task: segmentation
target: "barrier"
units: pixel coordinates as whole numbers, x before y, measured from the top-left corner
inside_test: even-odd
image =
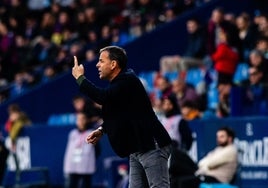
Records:
[[[193,156],[198,160],[204,156],[205,154],[216,146],[216,131],[220,126],[227,125],[233,128],[236,134],[235,144],[236,144],[239,150],[239,156],[240,168],[236,178],[235,183],[241,188],[261,188],[267,187],[268,183],[268,136],[267,129],[268,117],[239,117],[237,118],[218,119],[208,120],[194,121],[190,123],[191,129],[195,132],[196,136],[196,147],[191,149],[191,153],[194,153],[198,156]]]
[[[190,126],[196,136],[195,140],[191,149],[190,153],[195,161],[199,160],[201,158],[209,151],[215,147],[216,143],[216,132],[219,127],[223,125],[228,125],[233,128],[236,133],[235,143],[239,149],[239,160],[241,166],[235,183],[240,188],[260,188],[268,186],[268,138],[267,129],[268,117],[251,117],[249,118],[232,118],[224,119],[202,120],[198,120],[190,122]],[[39,125],[35,127],[28,127],[24,129],[23,134],[20,138],[18,145],[18,159],[24,162],[21,165],[21,169],[25,169],[37,166],[47,167],[49,172],[50,180],[51,185],[55,186],[58,185],[63,186],[63,158],[67,140],[67,135],[73,126],[58,127],[44,126]],[[97,161],[97,171],[93,177],[93,184],[102,187],[113,188],[116,183],[115,178],[118,178],[117,171],[116,169],[119,164],[126,163],[126,159],[119,159],[112,150],[105,134],[101,141],[101,154]],[[12,166],[11,161],[8,166]]]

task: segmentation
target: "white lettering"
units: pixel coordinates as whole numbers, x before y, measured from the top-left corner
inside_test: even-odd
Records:
[[[240,173],[240,177],[243,179],[261,179],[266,180],[268,176],[267,172],[265,171],[243,171]]]
[[[239,155],[239,159],[242,165],[245,166],[250,166],[254,167],[258,166],[263,167],[267,167],[268,165],[268,137],[265,137],[261,140],[257,140],[249,141],[236,139],[235,142],[235,143],[238,147],[240,152]]]
[[[8,169],[12,171],[16,170],[16,166],[19,165],[19,168],[22,170],[27,169],[31,167],[30,148],[30,138],[27,136],[23,137],[19,137],[17,141],[15,155],[14,153],[10,153],[8,157],[7,162]],[[11,148],[11,142],[10,138],[7,138],[6,141],[6,146],[9,148]]]

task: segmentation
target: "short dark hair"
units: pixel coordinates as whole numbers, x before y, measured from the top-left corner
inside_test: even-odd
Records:
[[[228,136],[232,138],[233,141],[235,137],[235,133],[233,129],[227,126],[223,126],[219,128],[218,131],[225,131],[226,132]]]
[[[127,65],[127,56],[126,52],[123,48],[116,46],[109,46],[105,47],[101,49],[100,48],[100,53],[104,51],[106,51],[109,53],[109,57],[112,61],[113,60],[117,61],[119,66],[121,69],[125,69]]]

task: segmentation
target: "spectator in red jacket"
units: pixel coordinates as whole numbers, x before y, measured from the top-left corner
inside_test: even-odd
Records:
[[[232,40],[232,30],[227,27],[225,28],[224,26],[220,28],[219,35],[219,43],[217,46],[216,50],[211,56],[211,58],[214,64],[214,67],[218,74],[218,85],[221,84],[228,84],[233,82],[233,76],[236,70],[237,65],[239,62],[239,50]]]

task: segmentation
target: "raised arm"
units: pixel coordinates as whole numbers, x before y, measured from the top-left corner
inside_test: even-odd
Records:
[[[72,69],[72,74],[75,79],[77,79],[81,76],[84,75],[84,66],[82,64],[78,65],[78,61],[76,56],[74,56],[74,65]]]

